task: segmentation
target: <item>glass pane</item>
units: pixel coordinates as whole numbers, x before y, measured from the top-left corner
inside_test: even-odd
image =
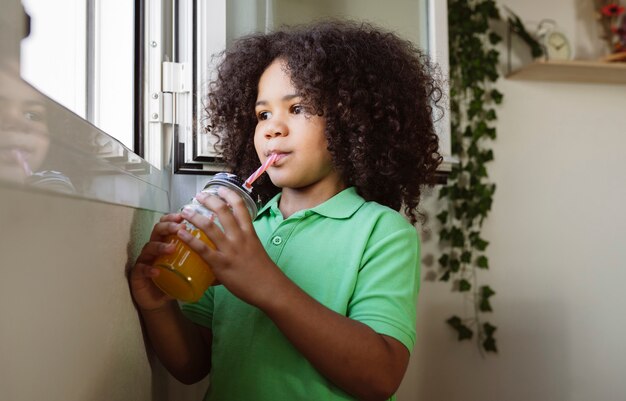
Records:
[[[21,56],[21,76],[46,95],[109,134],[131,149],[133,144],[134,18],[134,2],[119,0],[91,0],[87,1],[65,0],[50,1],[46,0],[23,0],[24,7],[31,19],[31,31],[29,36],[22,41]]]
[[[21,56],[21,75],[43,93],[52,98],[81,117],[86,117],[86,49],[87,37],[86,4],[72,0],[61,0],[52,2],[45,0],[23,0],[24,7],[31,19],[30,35],[22,41]]]

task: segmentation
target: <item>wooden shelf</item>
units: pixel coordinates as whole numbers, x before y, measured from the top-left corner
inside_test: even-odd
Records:
[[[553,81],[588,83],[603,83],[626,84],[626,63],[622,62],[605,62],[581,60],[576,60],[572,61],[538,61],[530,64],[509,74],[506,78],[518,80]]]

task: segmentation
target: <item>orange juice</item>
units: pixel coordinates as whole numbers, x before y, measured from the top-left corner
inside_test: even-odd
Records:
[[[154,283],[164,292],[177,299],[187,302],[193,302],[198,301],[209,286],[218,284],[218,283],[209,265],[205,263],[203,259],[186,244],[175,235],[171,235],[167,242],[176,244],[175,250],[172,254],[163,255],[155,261],[154,266],[159,268],[160,272],[159,276],[153,278]],[[192,226],[190,233],[201,240],[211,248],[215,249],[214,244],[210,240],[203,232]]]
[[[216,279],[211,269],[204,260],[175,235],[168,237],[168,242],[176,244],[175,251],[171,254],[160,256],[153,265],[161,270],[158,277],[153,278],[154,283],[164,292],[173,297],[186,302],[194,302],[200,299],[204,293],[210,286],[219,284]],[[217,197],[219,188],[224,187],[238,194],[243,200],[253,221],[258,211],[257,206],[253,198],[252,189],[244,189],[244,183],[240,178],[233,174],[225,172],[219,172],[204,187],[203,192]],[[212,216],[216,225],[221,229],[222,228],[214,213],[197,201],[194,197],[183,209],[193,209],[197,214],[207,217]],[[205,234],[190,223],[186,222],[188,231],[197,238],[201,240],[211,248],[216,250],[215,246]]]

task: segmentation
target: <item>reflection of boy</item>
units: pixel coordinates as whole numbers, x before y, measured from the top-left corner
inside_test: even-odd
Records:
[[[47,124],[47,111],[44,99],[18,78],[9,76],[6,72],[0,70],[0,180],[22,183],[35,171],[41,167],[49,148],[50,142]]]
[[[48,107],[47,100],[25,83],[16,75],[12,75],[6,71],[0,71],[0,181],[26,185],[57,192],[76,193],[76,189],[68,177],[57,171],[46,169],[54,166],[49,166],[50,146],[50,132],[48,122]],[[65,163],[66,158],[61,157]]]

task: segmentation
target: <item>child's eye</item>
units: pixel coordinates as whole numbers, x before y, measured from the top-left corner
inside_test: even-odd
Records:
[[[24,113],[24,118],[27,120],[34,122],[39,122],[44,120],[43,114],[35,111],[27,111],[25,112]]]
[[[268,119],[271,115],[270,112],[264,111],[262,111],[257,113],[257,118],[259,121],[263,121]]]
[[[306,112],[306,110],[304,106],[300,105],[295,105],[291,107],[291,112],[294,114],[302,114]]]

